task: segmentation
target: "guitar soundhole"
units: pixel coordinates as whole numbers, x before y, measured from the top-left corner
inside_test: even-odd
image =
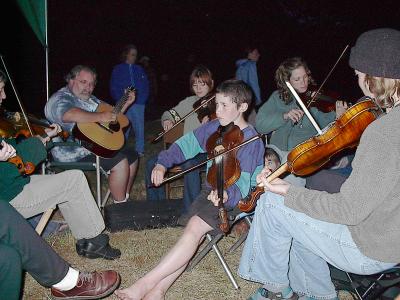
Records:
[[[118,121],[114,122],[110,122],[109,126],[109,130],[110,129],[115,132],[118,132],[120,129],[120,125]]]

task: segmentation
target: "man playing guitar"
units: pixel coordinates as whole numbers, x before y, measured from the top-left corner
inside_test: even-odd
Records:
[[[71,132],[76,123],[86,123],[101,124],[113,122],[121,118],[115,111],[104,110],[99,108],[108,104],[101,101],[92,94],[97,81],[97,75],[94,69],[87,66],[77,65],[65,77],[67,85],[59,90],[51,96],[45,107],[45,113],[47,120],[60,124],[64,130]],[[100,164],[106,171],[110,171],[109,182],[109,188],[115,203],[125,202],[129,198],[129,194],[136,174],[138,163],[138,154],[127,142],[112,158],[100,158]],[[59,149],[55,149],[52,153],[55,158],[61,161],[94,161],[96,156],[84,147],[73,146],[66,150]],[[135,93],[132,91],[126,94],[128,95],[125,103],[120,111],[124,113],[129,106],[135,101]]]

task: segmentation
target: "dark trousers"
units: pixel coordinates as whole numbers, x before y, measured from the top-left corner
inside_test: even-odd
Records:
[[[26,220],[7,202],[0,200],[0,300],[6,299],[8,300],[19,299],[22,275],[22,270],[26,270],[38,283],[44,286],[49,287],[59,282],[64,278],[68,271],[69,265],[49,246],[47,242],[40,237]]]

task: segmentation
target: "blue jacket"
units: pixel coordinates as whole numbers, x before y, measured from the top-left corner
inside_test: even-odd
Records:
[[[254,93],[255,97],[255,104],[257,105],[261,104],[261,97],[259,84],[258,79],[256,62],[246,59],[240,59],[236,61],[237,70],[236,68],[236,79],[242,80],[248,84],[252,89]]]
[[[145,105],[148,100],[149,94],[149,84],[147,76],[143,68],[136,64],[132,64],[123,63],[116,65],[113,69],[110,82],[110,92],[112,97],[115,102],[119,101],[123,95],[126,88],[132,85],[136,90],[136,100],[133,104],[138,104]]]

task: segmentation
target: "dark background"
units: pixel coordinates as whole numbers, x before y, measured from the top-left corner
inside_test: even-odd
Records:
[[[195,1],[61,0],[48,0],[49,85],[51,94],[65,84],[63,77],[75,64],[87,64],[96,68],[99,74],[99,82],[93,94],[104,100],[110,99],[108,85],[112,67],[119,62],[120,49],[127,43],[136,43],[140,55],[149,56],[157,74],[159,85],[158,101],[150,107],[153,117],[159,117],[159,112],[190,95],[188,79],[193,66],[198,63],[203,63],[211,69],[217,83],[234,76],[236,60],[243,57],[242,49],[248,42],[257,45],[261,54],[258,69],[263,100],[266,100],[275,87],[273,78],[275,69],[285,59],[292,56],[301,56],[306,59],[317,82],[321,83],[347,44],[353,45],[360,32],[379,27],[389,27],[400,29],[400,1],[382,1],[367,5],[365,1],[338,0],[334,1],[294,0],[232,1]],[[2,38],[0,49],[20,98],[29,112],[42,116],[46,97],[45,51],[13,1],[3,1],[1,22]],[[348,50],[326,83],[326,88],[339,92],[344,98],[351,99],[360,97],[353,71],[348,67]],[[13,92],[8,84],[6,91],[8,97],[4,105],[9,110],[18,110]]]

